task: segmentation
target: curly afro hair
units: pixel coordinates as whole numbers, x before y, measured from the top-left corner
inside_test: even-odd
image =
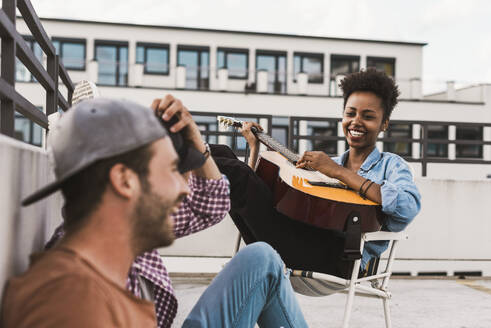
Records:
[[[372,92],[381,99],[384,112],[383,121],[389,119],[392,112],[398,101],[397,99],[400,94],[399,89],[392,78],[388,76],[384,73],[373,68],[369,68],[366,70],[362,70],[359,72],[350,74],[339,83],[343,93],[344,102],[343,109],[346,105],[347,100],[353,92],[364,91]]]

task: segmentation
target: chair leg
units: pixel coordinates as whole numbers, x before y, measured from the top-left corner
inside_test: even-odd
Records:
[[[358,279],[359,270],[360,268],[360,264],[361,260],[359,259],[355,261],[354,265],[350,282],[348,295],[346,304],[345,309],[345,311],[342,328],[348,328],[350,318],[354,300],[356,284],[356,280]]]
[[[391,316],[389,303],[389,299],[387,298],[383,298],[384,314],[386,326],[386,328],[390,328],[392,327],[391,320]]]

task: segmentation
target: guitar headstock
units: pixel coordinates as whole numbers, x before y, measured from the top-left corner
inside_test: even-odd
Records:
[[[217,120],[219,123],[220,124],[226,127],[234,127],[238,128],[242,127],[243,122],[235,119],[231,117],[223,116],[217,116]]]

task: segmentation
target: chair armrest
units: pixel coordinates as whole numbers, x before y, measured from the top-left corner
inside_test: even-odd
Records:
[[[399,232],[378,231],[376,232],[363,233],[362,237],[364,241],[387,240],[403,240],[408,239],[408,235],[405,231]]]

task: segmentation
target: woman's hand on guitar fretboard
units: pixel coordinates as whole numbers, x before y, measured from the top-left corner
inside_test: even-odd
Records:
[[[242,126],[239,130],[246,140],[251,150],[255,149],[258,146],[259,142],[252,130],[255,129],[260,132],[264,130],[263,129],[258,123],[252,122],[243,122]]]

